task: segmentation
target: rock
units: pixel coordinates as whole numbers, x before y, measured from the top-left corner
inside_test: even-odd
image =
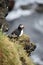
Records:
[[[42,13],[43,13],[43,4],[37,3],[38,7],[36,9],[37,12]]]
[[[31,9],[33,4],[29,4],[27,5],[22,5],[20,8],[24,10],[28,10]]]
[[[0,0],[0,28],[2,28],[3,29],[6,26],[7,28],[8,26],[6,26],[6,25],[8,25],[7,21],[5,20],[5,15],[8,11],[7,5],[9,4],[6,1],[8,0]],[[3,25],[3,28],[2,28],[2,25]],[[4,25],[5,25],[5,26]],[[6,30],[6,29],[5,30]],[[4,31],[4,30],[3,31]]]

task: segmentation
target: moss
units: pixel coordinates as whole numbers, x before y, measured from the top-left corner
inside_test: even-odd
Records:
[[[13,39],[16,40],[12,42],[12,40],[11,42],[9,38],[7,38],[0,30],[0,65],[34,65],[34,64],[31,59],[32,58],[28,57],[28,53],[27,55],[26,50],[24,50],[24,48],[22,44],[25,42],[22,40],[26,37],[23,36],[23,39],[22,37],[18,39]],[[27,37],[26,40],[28,39]],[[20,42],[22,41],[23,41],[24,42]]]

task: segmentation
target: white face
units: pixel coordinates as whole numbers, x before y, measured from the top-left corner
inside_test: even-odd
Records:
[[[20,25],[20,28],[24,28],[24,25]]]

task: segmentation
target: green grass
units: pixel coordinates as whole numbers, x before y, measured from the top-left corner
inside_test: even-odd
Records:
[[[28,56],[25,50],[24,50],[22,45],[20,45],[19,41],[21,40],[20,38],[17,42],[16,40],[15,43],[11,41],[9,41],[9,40],[0,30],[0,65],[34,65],[34,64],[30,58],[29,56],[28,58]],[[24,36],[24,38],[25,38],[25,37]],[[23,38],[22,37],[22,39],[23,39]],[[27,38],[26,37],[26,39],[27,39]]]

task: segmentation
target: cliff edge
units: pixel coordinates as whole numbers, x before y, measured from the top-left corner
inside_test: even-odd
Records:
[[[6,36],[0,31],[0,65],[35,65],[32,61],[30,57],[29,57],[31,52],[35,49],[35,45],[32,43],[30,43],[30,39],[27,35],[23,35],[23,36],[17,39],[18,38],[12,39],[11,39]]]

